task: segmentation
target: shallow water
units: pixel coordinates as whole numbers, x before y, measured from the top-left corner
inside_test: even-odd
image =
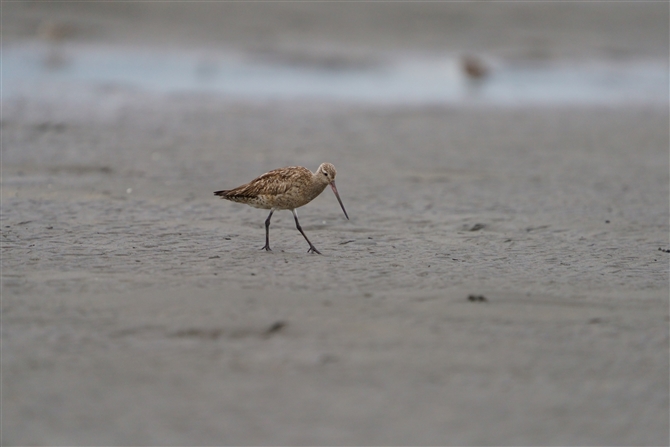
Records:
[[[315,99],[362,103],[421,104],[432,103],[500,105],[507,106],[521,105],[664,104],[668,102],[668,66],[658,60],[633,63],[613,62],[518,64],[487,62],[491,72],[485,78],[475,81],[468,79],[462,72],[459,59],[451,57],[401,58],[366,64],[326,64],[265,59],[237,54],[171,51],[130,50],[90,45],[47,46],[43,44],[23,44],[4,49],[2,61],[3,98],[40,95],[54,89],[74,95],[84,87],[122,86],[163,93],[182,92],[203,92],[250,99]]]

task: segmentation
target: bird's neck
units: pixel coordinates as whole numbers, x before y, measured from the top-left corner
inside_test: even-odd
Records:
[[[329,183],[324,183],[320,181],[319,180],[317,176],[314,176],[311,183],[310,188],[310,200],[316,197],[320,194],[321,194],[328,184]]]

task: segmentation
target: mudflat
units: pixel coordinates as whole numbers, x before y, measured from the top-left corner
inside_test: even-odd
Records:
[[[53,95],[13,98],[2,103],[2,445],[668,445],[669,415],[668,271],[670,267],[668,106],[637,104],[548,107],[347,104],[313,100],[251,101],[194,93],[158,94],[121,86],[107,86],[84,98]],[[180,37],[193,46],[225,44],[242,48],[249,40],[284,57],[291,47],[310,58],[325,49],[345,58],[382,50],[432,51],[443,38],[508,57],[617,56],[667,57],[667,4],[608,4],[600,10],[585,8],[580,17],[606,17],[587,28],[565,6],[514,4],[514,8],[450,5],[448,12],[433,4],[353,5],[357,13],[328,4],[227,4],[220,31],[210,6],[90,3],[83,10],[66,6],[13,4],[3,16],[3,42],[28,40],[46,17],[57,17],[77,38],[128,46],[143,39],[153,44]],[[265,211],[219,200],[211,192],[235,187],[273,168],[300,164],[314,171],[322,161],[336,165],[338,189],[351,220],[347,221],[329,191],[299,210],[302,228],[324,256],[309,253],[287,210],[274,213],[271,230],[272,253],[263,252]],[[509,42],[494,38],[505,30],[480,34],[498,19],[511,28]],[[426,27],[393,28],[411,13]],[[366,25],[354,33],[348,20],[358,18]],[[473,28],[436,26],[450,19]],[[305,36],[315,36],[315,47],[299,46]],[[265,8],[272,8],[279,23],[268,23]],[[550,38],[543,42],[533,38],[543,28]],[[513,25],[524,17],[527,35]],[[554,8],[552,22],[540,8]],[[202,22],[205,31],[186,32]]]

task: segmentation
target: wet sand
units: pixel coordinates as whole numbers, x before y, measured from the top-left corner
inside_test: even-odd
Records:
[[[529,108],[363,106],[311,101],[234,101],[213,95],[151,93],[110,85],[82,98],[46,97],[2,101],[2,445],[513,445],[668,445],[668,292],[669,235],[668,109],[658,106]],[[271,231],[272,253],[263,252],[265,211],[217,200],[212,191],[237,186],[270,169],[295,163],[314,169],[325,160],[338,167],[338,189],[351,218],[348,222],[329,190],[299,211],[302,227],[323,256],[310,255],[288,212],[275,213]],[[351,57],[350,47],[433,51],[439,26],[402,40],[387,24],[407,15],[383,13],[363,38],[334,26],[321,34],[308,26],[324,14],[312,4],[299,11],[274,5],[279,22],[307,23],[301,32],[272,28],[254,8],[231,4],[250,27],[225,28],[208,41],[239,45],[256,28],[256,41],[280,42],[271,51],[295,48],[304,36],[319,35],[319,44]],[[579,27],[571,34],[558,18],[547,47],[550,54],[583,57],[584,47],[570,44],[577,33],[599,57],[609,43],[621,58],[645,47],[646,56],[667,57],[667,26],[653,22],[658,14],[616,3],[597,27]],[[90,4],[87,10],[55,9],[53,13],[91,39],[122,44],[168,36],[174,11],[186,14],[167,43],[193,28],[183,24],[207,16],[207,9]],[[9,41],[24,39],[52,5],[11,11],[17,18],[7,31]],[[544,14],[518,6],[532,29],[543,29]],[[460,11],[475,24],[491,23],[491,12]],[[472,39],[496,54],[515,57],[481,37]],[[427,21],[425,5],[397,5]],[[621,22],[651,24],[639,32],[621,31]],[[145,30],[123,33],[134,20],[148,25]],[[188,45],[206,45],[205,36],[194,33]],[[456,42],[469,32],[451,31]],[[105,19],[97,8],[109,8]]]

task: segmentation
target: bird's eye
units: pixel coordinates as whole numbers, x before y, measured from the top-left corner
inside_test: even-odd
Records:
[[[329,175],[325,172],[323,172],[323,175],[327,176]]]

